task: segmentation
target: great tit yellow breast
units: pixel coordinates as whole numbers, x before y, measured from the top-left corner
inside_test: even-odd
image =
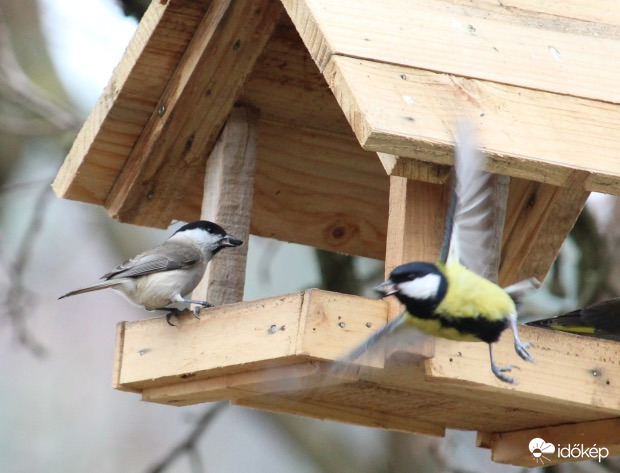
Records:
[[[513,301],[501,287],[469,270],[460,264],[448,264],[441,269],[447,280],[448,286],[446,295],[436,309],[437,314],[442,315],[461,318],[482,317],[489,320],[502,320],[510,314],[516,314],[516,308]]]
[[[408,307],[408,323],[430,335],[460,341],[476,341],[490,343],[497,341],[502,331],[509,325],[508,314],[516,314],[516,309],[513,301],[500,287],[459,264],[449,264],[445,266],[438,266],[447,281],[447,290],[443,298],[432,313],[420,316],[412,307]]]

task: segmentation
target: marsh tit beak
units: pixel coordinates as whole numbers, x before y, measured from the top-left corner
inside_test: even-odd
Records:
[[[230,234],[226,234],[223,238],[221,242],[222,246],[235,247],[242,245],[243,243],[242,241],[238,239],[234,236]]]

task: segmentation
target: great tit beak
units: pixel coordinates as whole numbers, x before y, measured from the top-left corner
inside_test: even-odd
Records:
[[[393,294],[397,292],[398,290],[397,286],[395,285],[391,279],[389,279],[374,288],[374,290],[385,296],[388,296]]]
[[[222,246],[231,247],[236,247],[242,245],[243,243],[242,241],[238,239],[234,236],[230,234],[226,234],[220,243]]]

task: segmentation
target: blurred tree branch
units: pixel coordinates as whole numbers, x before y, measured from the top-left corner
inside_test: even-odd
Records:
[[[33,82],[20,65],[13,47],[4,12],[0,5],[0,129],[6,133],[29,136],[56,133],[64,131],[77,131],[81,123],[81,119],[73,108],[62,102]]]
[[[139,20],[140,20],[143,15],[150,4],[150,0],[115,0],[121,7],[123,11],[126,16],[131,16]]]
[[[34,204],[33,210],[23,236],[11,262],[5,255],[0,254],[0,261],[7,272],[8,286],[4,288],[2,300],[3,315],[8,318],[19,341],[34,354],[41,357],[45,355],[46,350],[27,327],[25,314],[29,313],[28,308],[36,297],[25,283],[24,273],[32,257],[34,247],[40,237],[44,219],[50,200],[50,186],[48,182],[39,193]]]
[[[0,151],[0,180],[5,181],[10,174],[9,170],[23,162],[19,159],[30,137],[39,139],[42,135],[50,139],[64,132],[75,133],[80,125],[81,119],[75,109],[59,98],[60,92],[55,95],[35,83],[19,61],[14,39],[19,39],[22,53],[27,50],[41,68],[38,75],[46,77],[46,83],[55,82],[49,79],[55,77],[51,63],[45,54],[42,35],[38,27],[38,3],[28,0],[17,4],[0,2],[0,138],[4,145]],[[0,263],[6,274],[6,287],[0,287],[1,315],[9,320],[18,340],[35,355],[44,356],[45,349],[28,328],[26,318],[35,296],[26,284],[25,273],[31,261],[34,248],[39,239],[50,199],[50,183],[47,179],[36,196],[32,213],[26,222],[26,230],[16,245],[15,253],[10,256],[0,251]],[[17,184],[1,182],[0,192],[4,194],[19,187],[35,183]],[[21,24],[30,13],[28,27],[15,26]],[[8,25],[11,18],[12,30]]]
[[[203,471],[201,458],[197,448],[197,444],[200,438],[215,418],[228,404],[226,401],[217,403],[212,407],[203,413],[187,436],[177,443],[167,455],[163,459],[148,470],[148,473],[162,473],[177,460],[184,455],[189,455],[192,465],[193,472],[199,472]]]

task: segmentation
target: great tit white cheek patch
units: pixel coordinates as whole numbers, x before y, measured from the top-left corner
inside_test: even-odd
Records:
[[[400,292],[408,297],[416,299],[430,299],[436,297],[441,283],[441,276],[438,274],[428,274],[409,281],[404,282],[399,285]]]

